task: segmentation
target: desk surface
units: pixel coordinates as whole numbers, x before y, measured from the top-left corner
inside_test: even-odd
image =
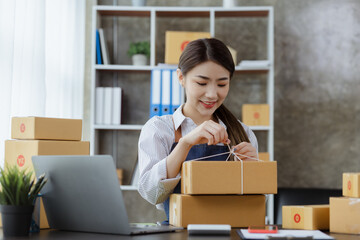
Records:
[[[179,231],[172,233],[166,233],[152,234],[131,236],[104,234],[88,233],[74,232],[54,230],[41,230],[41,232],[36,234],[31,234],[30,237],[16,238],[10,238],[13,239],[39,239],[43,240],[52,239],[80,239],[78,240],[87,239],[103,239],[107,240],[114,239],[132,239],[139,240],[143,239],[150,240],[181,240],[185,239],[200,240],[208,240],[206,239],[220,240],[241,239],[237,233],[236,234],[236,229],[232,229],[230,236],[189,236],[186,230]],[[360,240],[360,235],[338,234],[330,233],[329,235],[333,236],[335,239],[344,240]],[[2,235],[2,231],[0,229],[0,239],[5,239]]]

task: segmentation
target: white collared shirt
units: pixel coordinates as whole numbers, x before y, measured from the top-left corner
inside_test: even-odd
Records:
[[[192,119],[183,115],[181,106],[175,111],[173,115],[156,116],[147,121],[143,127],[140,134],[138,146],[139,176],[139,186],[138,191],[142,197],[152,204],[156,205],[158,209],[163,209],[163,202],[167,199],[180,180],[180,172],[175,178],[167,179],[166,158],[170,154],[171,148],[175,140],[175,132],[181,125],[181,135],[184,136],[197,127],[197,126]],[[241,123],[251,143],[256,149],[258,152],[258,145],[256,137],[252,130],[247,126]],[[225,124],[219,119],[219,123],[226,128]]]

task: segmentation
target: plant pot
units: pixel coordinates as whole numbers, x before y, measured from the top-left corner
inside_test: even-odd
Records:
[[[136,54],[132,56],[132,59],[133,65],[147,65],[147,59],[146,55],[142,54]]]
[[[16,236],[28,236],[29,234],[30,227],[34,206],[21,206],[5,205],[1,205],[1,213],[3,229],[3,234],[5,237]]]

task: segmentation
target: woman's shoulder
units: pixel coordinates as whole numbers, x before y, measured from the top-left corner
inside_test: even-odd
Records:
[[[173,122],[172,115],[165,115],[163,116],[155,116],[149,119],[144,125],[142,129],[152,129],[156,131],[159,130],[164,131],[169,130],[173,130]]]

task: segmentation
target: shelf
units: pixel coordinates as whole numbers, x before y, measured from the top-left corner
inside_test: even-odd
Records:
[[[123,190],[136,190],[137,192],[138,188],[137,186],[129,185],[120,185],[120,189]]]
[[[215,12],[215,17],[268,17],[271,7],[235,7],[231,8],[215,7],[147,7],[115,6],[96,6],[95,9],[101,16],[121,16],[144,17],[150,17],[152,12],[156,12],[156,17],[210,17],[211,12]]]
[[[95,67],[96,70],[110,71],[150,71],[154,68],[153,67],[148,65],[144,66],[125,65],[117,65],[113,64],[105,65],[100,65],[99,64],[95,65]]]
[[[248,126],[251,130],[256,131],[267,131],[271,130],[271,127],[269,126]]]
[[[141,130],[143,126],[144,125],[134,125],[126,124],[122,124],[120,125],[94,125],[94,129],[99,130]]]
[[[159,67],[166,68],[166,66],[148,66],[150,65],[144,66],[124,65],[119,65],[111,64],[109,65],[95,65],[95,69],[97,70],[104,71],[144,71],[146,72]],[[270,67],[260,68],[256,69],[252,68],[241,68],[238,66],[236,66],[235,69],[236,72],[245,73],[265,73],[269,71]],[[176,65],[175,67],[169,66],[169,68],[176,68]]]

